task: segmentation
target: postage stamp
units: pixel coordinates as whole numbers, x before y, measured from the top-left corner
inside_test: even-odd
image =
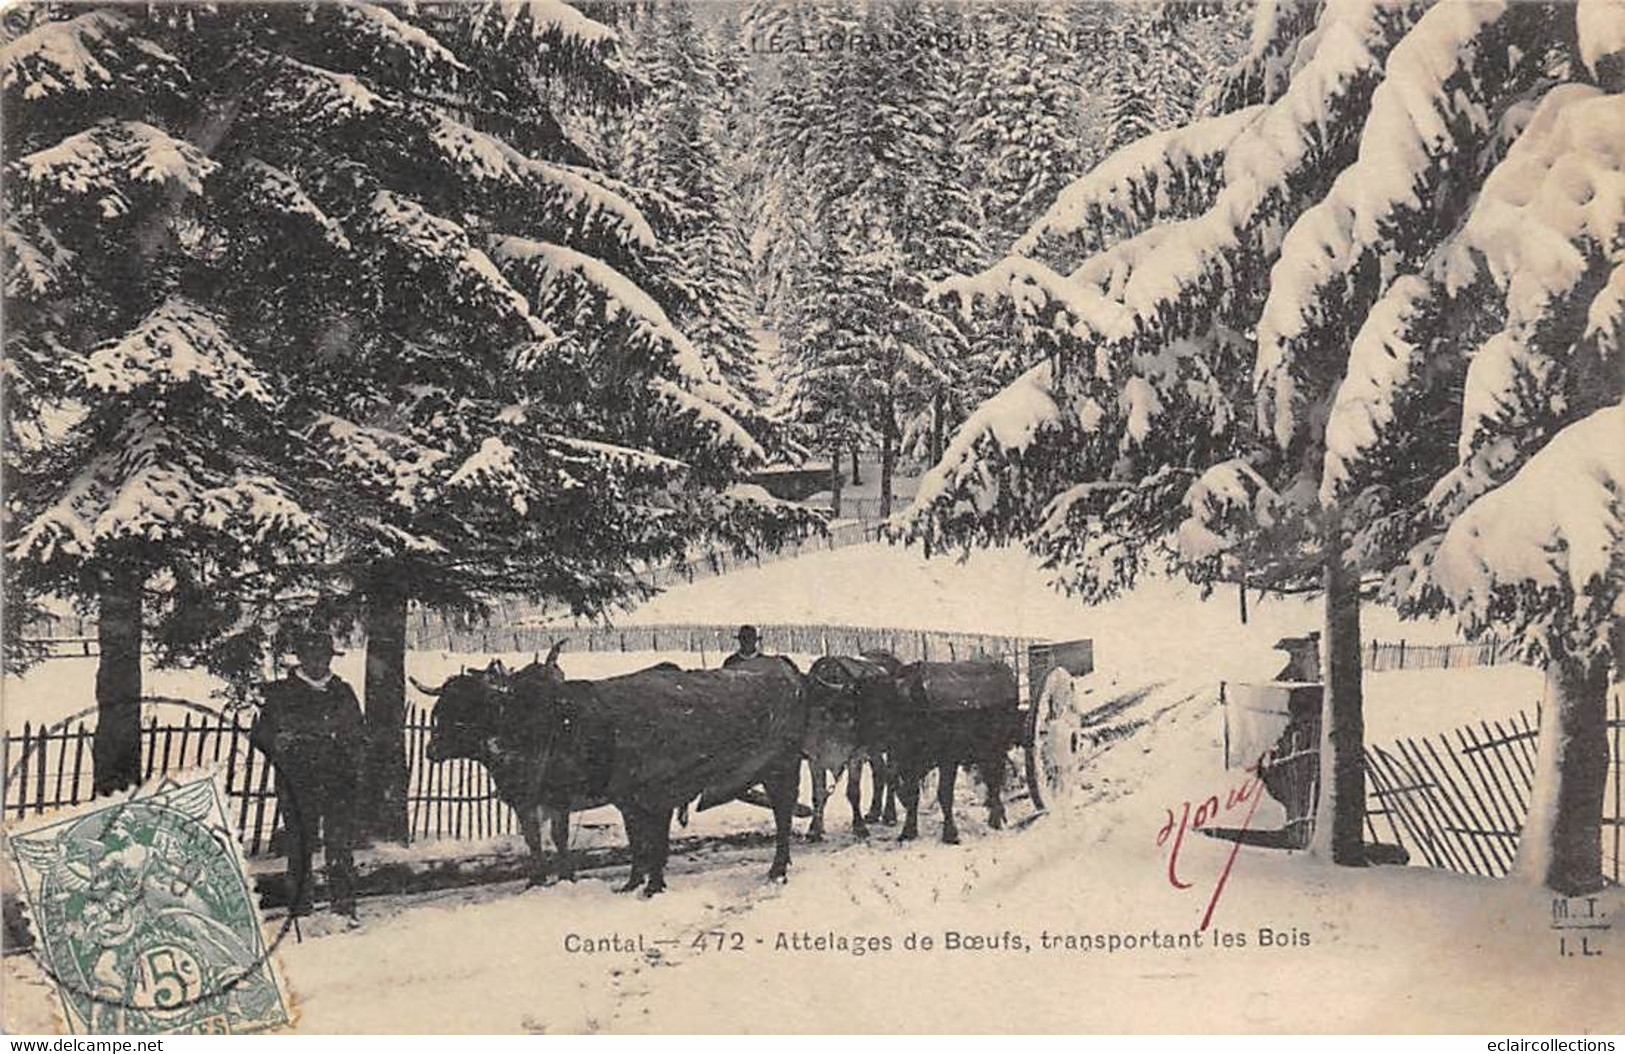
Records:
[[[265,1031],[291,1023],[290,1008],[251,893],[239,843],[227,823],[222,794],[213,775],[205,773],[178,780],[168,777],[126,798],[114,799],[66,818],[50,818],[33,829],[8,831],[9,850],[33,924],[37,958],[56,986],[67,1031],[78,1034],[139,1033],[227,1034]]]

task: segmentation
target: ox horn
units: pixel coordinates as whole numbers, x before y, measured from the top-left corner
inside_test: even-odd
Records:
[[[569,638],[559,638],[552,646],[545,664],[549,666],[556,666],[558,657],[564,646],[565,646]]]
[[[409,675],[408,680],[416,690],[428,696],[437,697],[443,692],[444,686],[431,688]]]

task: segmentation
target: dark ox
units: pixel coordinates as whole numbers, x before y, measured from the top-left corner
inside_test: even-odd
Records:
[[[540,846],[541,820],[552,818],[555,844],[563,857],[568,812],[608,803],[619,809],[631,844],[631,873],[621,892],[642,888],[646,897],[664,891],[672,812],[698,796],[700,810],[728,801],[757,782],[764,785],[775,817],[777,844],[769,878],[783,881],[790,863],[789,845],[806,714],[800,672],[787,659],[765,658],[720,671],[682,671],[667,665],[599,681],[568,681],[556,664],[557,647],[547,662],[513,676],[505,686],[490,678],[452,679],[440,690],[429,750],[430,758],[470,757],[485,763],[501,796],[520,814],[533,856],[533,875],[545,882]]]
[[[499,661],[480,671],[458,673],[436,689],[412,680],[415,688],[438,699],[431,713],[431,736],[425,752],[432,762],[469,757],[485,766],[500,799],[516,811],[531,858],[529,886],[550,885],[562,878],[574,878],[573,862],[568,850],[570,813],[608,804],[607,800],[584,789],[543,782],[543,753],[546,731],[545,712],[537,700],[548,684],[564,682],[556,660],[559,644],[546,660],[510,674]],[[549,869],[543,856],[542,829],[548,827],[555,847],[554,868]]]
[[[917,813],[920,782],[930,767],[939,770],[938,799],[943,817],[942,841],[952,844],[960,841],[952,807],[955,781],[959,765],[976,765],[987,788],[988,825],[996,830],[1004,826],[1002,792],[1009,749],[1021,741],[1017,679],[1007,666],[997,661],[968,661],[952,663],[921,662],[904,667],[896,676],[898,702],[886,723],[887,756],[906,815],[900,840],[910,840],[918,836]]]
[[[894,676],[902,665],[890,656],[872,652],[861,657],[827,656],[816,661],[808,671],[806,682],[808,720],[803,749],[809,765],[813,797],[813,819],[808,832],[809,840],[820,841],[825,833],[824,814],[830,791],[825,774],[830,774],[832,783],[844,769],[847,775],[846,796],[852,812],[852,830],[859,838],[868,835],[867,823],[879,821],[883,798],[889,806],[888,822],[895,822],[895,807],[886,793],[889,787],[884,749],[887,717],[897,705],[898,689]],[[867,818],[861,808],[861,774],[864,761],[870,762],[874,775],[874,798]]]

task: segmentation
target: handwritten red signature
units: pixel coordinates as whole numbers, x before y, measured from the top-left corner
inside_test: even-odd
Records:
[[[1173,810],[1165,809],[1167,820],[1157,834],[1156,843],[1161,848],[1172,840],[1168,861],[1168,880],[1175,889],[1190,889],[1194,883],[1181,880],[1179,870],[1179,855],[1187,830],[1203,828],[1222,816],[1229,817],[1245,806],[1246,810],[1238,828],[1234,829],[1231,852],[1215,882],[1199,930],[1207,930],[1233,867],[1241,844],[1241,834],[1249,829],[1254,812],[1263,796],[1260,791],[1263,786],[1260,770],[1267,762],[1267,755],[1246,770],[1247,776],[1242,783],[1226,792],[1222,806],[1218,795],[1212,795],[1196,806],[1193,819],[1191,800],[1184,801],[1177,822]]]

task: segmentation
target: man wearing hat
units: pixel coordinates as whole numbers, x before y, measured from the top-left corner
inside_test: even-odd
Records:
[[[761,657],[760,640],[756,627],[748,624],[740,627],[737,633],[738,647],[735,652],[728,656],[722,663],[724,670]]]
[[[284,631],[298,664],[284,679],[265,685],[263,705],[250,740],[275,763],[288,841],[288,872],[290,911],[297,916],[312,912],[312,852],[319,826],[323,831],[326,875],[332,910],[353,920],[356,916],[355,877],[352,851],[356,835],[356,804],[364,755],[364,728],[361,708],[351,687],[331,671],[331,660],[337,653],[327,627],[301,624]]]

